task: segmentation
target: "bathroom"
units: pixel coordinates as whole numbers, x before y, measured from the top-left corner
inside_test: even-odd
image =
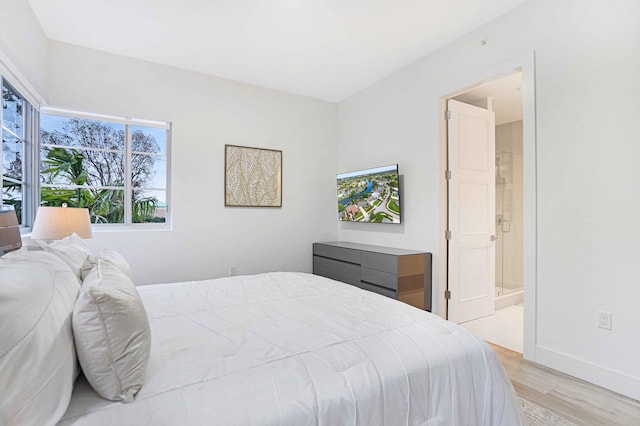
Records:
[[[496,126],[495,130],[496,152],[495,172],[496,198],[496,260],[495,283],[496,309],[501,309],[509,306],[521,304],[523,300],[523,137],[523,120],[519,120]]]

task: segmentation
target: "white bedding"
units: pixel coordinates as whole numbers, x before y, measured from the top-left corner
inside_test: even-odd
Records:
[[[270,273],[203,281],[138,287],[150,320],[152,336],[152,348],[145,384],[132,404],[113,402],[100,398],[81,377],[76,383],[71,403],[60,425],[360,425],[525,425],[523,414],[511,384],[494,352],[484,343],[463,329],[434,315],[382,296],[318,276],[298,273]]]

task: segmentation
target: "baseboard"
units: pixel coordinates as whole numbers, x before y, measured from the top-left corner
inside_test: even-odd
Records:
[[[542,365],[562,372],[610,390],[636,400],[640,400],[640,378],[631,376],[575,357],[540,346],[536,346],[536,353],[535,362]]]
[[[497,310],[501,309],[518,304],[525,302],[524,301],[524,293],[521,289],[520,291],[515,291],[499,296],[495,298],[495,309]]]

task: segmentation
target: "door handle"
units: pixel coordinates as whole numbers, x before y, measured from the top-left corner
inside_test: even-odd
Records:
[[[495,235],[491,235],[490,239],[491,241],[495,241],[497,240],[497,236]]]

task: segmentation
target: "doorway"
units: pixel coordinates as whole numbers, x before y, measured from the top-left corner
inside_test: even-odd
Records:
[[[457,135],[469,125],[462,119],[458,121],[448,113],[448,227],[454,230],[449,233],[447,247],[448,283],[448,318],[458,323],[483,339],[519,352],[524,352],[524,225],[523,215],[524,197],[523,170],[524,166],[522,71],[497,78],[463,91],[449,98],[449,110],[455,111],[463,103],[468,110],[495,115],[495,138],[489,143],[481,142],[483,152],[479,154],[476,140],[460,142]],[[469,186],[471,180],[462,172],[458,180],[450,178],[452,173],[457,174],[457,158],[490,156],[491,177],[492,193],[487,208],[477,203],[485,198],[470,193],[466,202],[460,200],[460,187]],[[473,233],[466,232],[460,224],[460,218],[468,217],[465,222],[478,224]],[[462,243],[470,237],[464,234],[472,235],[475,239],[474,244],[465,248]],[[480,310],[473,307],[483,301],[484,308]],[[460,149],[468,149],[467,153],[459,153]],[[478,125],[472,132],[479,133]],[[491,252],[484,255],[480,249]],[[472,258],[469,253],[479,253]]]

